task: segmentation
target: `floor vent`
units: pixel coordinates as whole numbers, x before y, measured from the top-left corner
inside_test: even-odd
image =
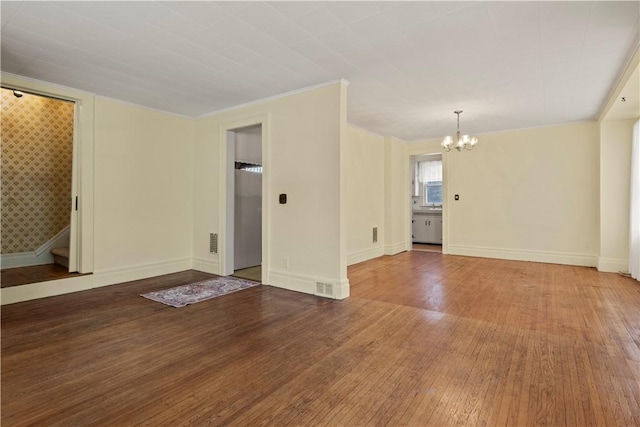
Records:
[[[316,295],[325,296],[333,296],[333,284],[327,283],[317,282],[316,285]]]

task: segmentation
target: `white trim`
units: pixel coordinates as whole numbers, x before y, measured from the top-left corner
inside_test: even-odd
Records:
[[[144,264],[103,271],[87,275],[56,280],[4,288],[0,289],[0,304],[4,305],[24,301],[75,292],[116,284],[158,276],[188,270],[192,268],[192,258],[183,258],[163,262]]]
[[[398,254],[407,250],[407,247],[406,242],[396,242],[398,243],[394,243],[386,245],[385,246],[384,251],[384,255],[394,255]]]
[[[315,288],[316,280],[312,277],[300,275],[283,271],[275,270],[270,270],[270,281],[269,285],[276,287],[308,294],[315,294]]]
[[[220,135],[220,144],[219,148],[220,158],[219,168],[220,186],[220,221],[218,225],[220,238],[219,275],[228,275],[233,274],[233,268],[231,264],[233,249],[233,208],[234,204],[233,193],[229,192],[230,183],[234,178],[230,157],[235,153],[229,149],[228,132],[255,125],[260,125],[262,132],[262,164],[263,168],[262,177],[262,258],[261,262],[263,266],[269,266],[269,256],[271,205],[271,174],[270,170],[271,164],[270,138],[271,132],[271,117],[270,113],[254,115],[239,119],[221,123],[219,127]],[[269,278],[266,269],[262,269],[262,282],[269,284]]]
[[[598,259],[597,269],[601,272],[628,272],[629,268],[629,264],[627,260],[623,259],[603,258],[602,257]]]
[[[348,86],[350,83],[349,81],[341,78],[325,82],[299,89],[297,89],[252,101],[246,103],[217,110],[195,117],[195,119],[201,119],[206,118],[223,113],[255,105],[261,103],[275,100],[297,94],[306,92],[327,86],[339,83],[342,83]]]
[[[347,264],[348,266],[369,260],[375,258],[385,255],[385,248],[381,246],[376,246],[378,247],[369,248],[362,250],[352,252],[347,255]]]
[[[152,277],[160,275],[168,274],[191,269],[192,267],[192,258],[177,259],[159,262],[135,265],[96,272],[92,275],[98,279],[98,286],[102,286],[120,283]]]
[[[592,254],[575,253],[548,251],[529,250],[498,248],[470,246],[448,245],[449,255],[455,255],[514,260],[539,262],[557,264],[594,267],[597,265],[597,257]]]
[[[334,295],[335,299],[340,300],[348,298],[350,295],[350,284],[348,278],[337,283],[335,288],[334,289]]]
[[[1,72],[2,85],[27,92],[74,102],[76,110],[76,114],[74,122],[74,151],[77,146],[78,154],[77,162],[74,166],[77,175],[77,193],[72,196],[78,196],[79,250],[77,254],[79,261],[79,269],[81,273],[89,273],[93,271],[94,255],[94,209],[94,120],[95,94],[80,90],[13,74]]]
[[[6,269],[24,267],[48,264],[52,264],[54,261],[53,256],[49,253],[45,253],[39,256],[34,252],[24,252],[22,253],[16,253],[0,255],[0,263],[2,269]]]
[[[639,43],[626,59],[625,65],[616,77],[613,84],[607,91],[607,95],[596,116],[599,122],[605,121],[607,115],[610,111],[612,107],[617,101],[620,94],[625,87],[636,68],[640,63],[640,45]]]
[[[6,78],[23,80],[24,82],[40,85],[46,85],[52,89],[65,91],[69,91],[90,96],[94,96],[95,94],[91,92],[78,89],[54,83],[52,83],[37,79],[3,71],[1,74],[2,76],[2,86],[9,86],[13,89],[19,90],[23,88],[25,92],[32,93],[30,87],[31,86],[22,86],[21,84],[5,83]],[[57,97],[53,91],[51,96]],[[35,94],[39,96],[40,92]],[[64,100],[67,98],[59,98]]]
[[[66,225],[63,229],[41,246],[34,251],[35,255],[38,256],[45,252],[49,252],[57,243],[61,245],[57,247],[63,247],[62,243],[64,243],[64,241],[69,239],[70,225]]]
[[[68,246],[70,234],[69,233],[70,228],[67,226],[59,232],[53,237],[34,251],[0,255],[0,262],[1,268],[14,268],[50,264],[54,263],[54,257],[50,254],[50,250],[55,247],[59,247]]]
[[[348,279],[336,281],[332,279],[302,275],[279,270],[269,270],[269,276],[272,281],[268,284],[275,287],[308,294],[316,295],[316,282],[334,284],[334,292],[333,299],[344,299],[350,296],[350,285]],[[328,297],[325,295],[318,295],[324,297]]]
[[[194,257],[192,263],[192,269],[199,271],[208,273],[213,274],[220,275],[220,265],[218,259],[207,259],[199,257]]]

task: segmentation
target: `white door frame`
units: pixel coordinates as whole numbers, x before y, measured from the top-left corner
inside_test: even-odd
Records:
[[[409,209],[408,212],[408,222],[409,226],[408,235],[408,250],[412,250],[413,242],[412,237],[413,203],[412,205],[413,191],[414,167],[413,156],[430,155],[440,154],[442,157],[443,175],[442,196],[443,201],[442,214],[442,231],[443,235],[442,250],[443,255],[449,253],[448,247],[449,225],[449,208],[447,207],[448,197],[448,172],[449,168],[448,161],[448,157],[446,153],[434,151],[436,152],[426,152],[410,153],[408,162],[409,166],[408,179],[408,183],[410,190],[410,194],[408,202]]]
[[[235,153],[232,149],[234,141],[230,137],[233,131],[239,129],[261,124],[262,140],[262,234],[261,238],[262,244],[262,283],[269,284],[269,268],[270,216],[270,149],[270,117],[268,113],[263,115],[253,116],[225,123],[220,126],[220,223],[219,227],[221,244],[220,263],[220,274],[224,276],[233,274],[234,244],[234,171],[233,164],[235,160]]]
[[[7,73],[2,73],[2,86],[13,89],[20,90],[38,95],[69,101],[75,103],[74,120],[74,138],[72,178],[72,193],[71,198],[72,214],[70,232],[71,243],[70,252],[75,245],[75,257],[76,271],[83,273],[92,273],[94,268],[93,225],[94,218],[93,203],[93,164],[94,142],[94,110],[95,98],[93,94],[22,77]],[[75,197],[78,197],[78,211],[75,210]],[[77,224],[74,231],[73,223]],[[72,265],[70,256],[70,271]]]

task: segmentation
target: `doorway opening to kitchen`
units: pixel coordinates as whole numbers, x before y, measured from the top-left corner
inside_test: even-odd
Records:
[[[443,193],[443,186],[444,180],[442,154],[438,153],[411,155],[410,167],[412,175],[411,206],[411,234],[412,250],[442,253],[443,237],[443,212],[445,207]]]

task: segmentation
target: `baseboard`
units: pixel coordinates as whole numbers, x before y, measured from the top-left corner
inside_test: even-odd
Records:
[[[289,290],[315,295],[337,299],[343,299],[348,297],[350,293],[349,288],[349,282],[347,279],[343,280],[338,280],[319,277],[313,277],[287,272],[280,270],[270,270],[269,275],[270,281],[269,285]],[[333,296],[316,293],[318,283],[332,285],[333,289]]]
[[[162,262],[131,266],[115,269],[99,271],[87,275],[5,288],[0,290],[0,306],[35,299],[59,295],[138,280],[193,269],[218,274],[219,266],[216,260],[208,260],[200,258],[184,258]],[[282,271],[270,271],[269,273],[269,285],[299,292],[337,299],[343,299],[348,297],[350,293],[349,279],[339,280],[301,275]],[[317,282],[333,285],[333,295],[316,294],[316,286]]]
[[[184,258],[163,262],[153,263],[102,271],[87,275],[37,283],[5,288],[0,290],[0,305],[5,305],[35,299],[75,292],[116,284],[188,270],[192,268],[192,258]]]
[[[52,264],[54,261],[53,256],[49,253],[43,253],[40,257],[34,252],[25,252],[23,253],[4,254],[0,256],[0,264],[2,269],[24,267],[48,264]]]
[[[104,286],[114,284],[127,282],[167,274],[188,270],[192,268],[192,258],[182,258],[178,259],[153,263],[130,266],[115,269],[99,271],[92,273],[99,281],[99,286]]]
[[[2,269],[11,268],[15,268],[41,265],[54,263],[54,257],[51,255],[50,250],[55,247],[69,246],[70,227],[66,225],[66,227],[34,251],[28,252],[9,254],[0,255],[0,264]]]
[[[395,255],[402,252],[407,251],[406,242],[398,242],[393,244],[385,245],[384,251],[384,255]]]
[[[629,265],[627,260],[620,259],[606,258],[602,257],[598,259],[597,269],[601,272],[629,272]]]
[[[378,247],[370,248],[350,253],[347,257],[347,265],[351,265],[372,259],[385,255],[384,247],[378,246]]]
[[[220,267],[219,260],[215,259],[207,259],[198,257],[194,257],[192,264],[192,269],[203,272],[220,275]]]
[[[457,255],[514,260],[540,262],[546,263],[570,265],[594,267],[597,265],[597,256],[589,254],[570,253],[550,251],[520,250],[501,248],[480,247],[470,246],[448,245],[448,254],[453,255]]]

